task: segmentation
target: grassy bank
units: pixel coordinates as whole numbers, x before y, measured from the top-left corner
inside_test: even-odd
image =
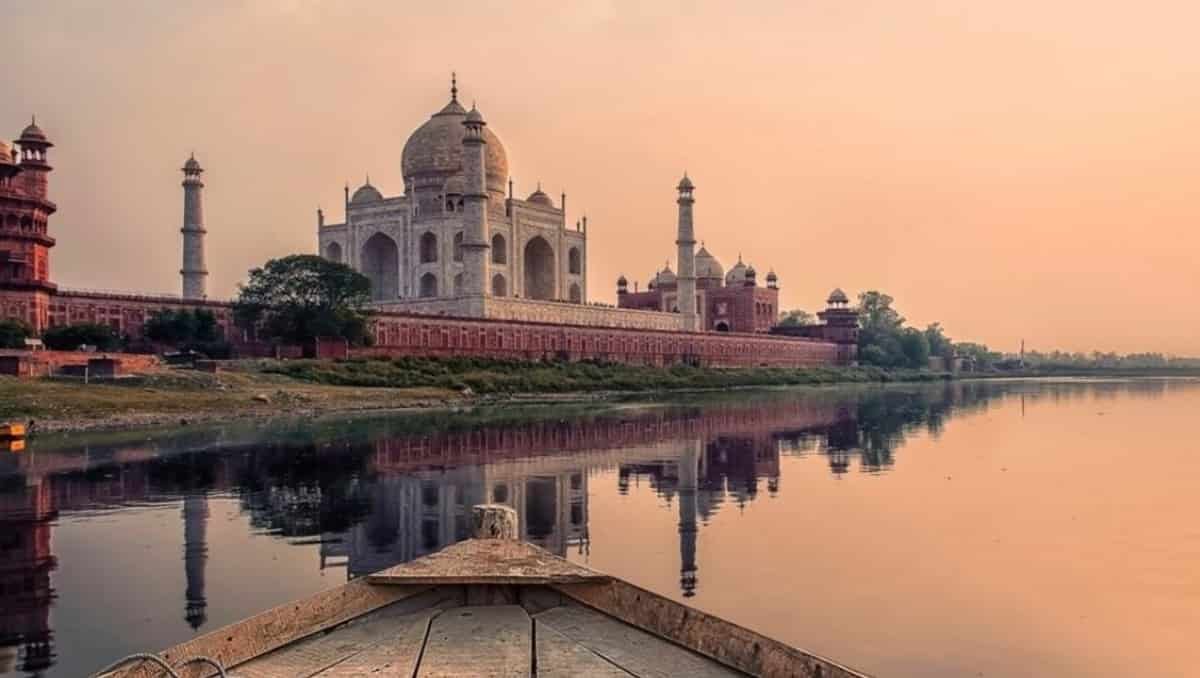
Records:
[[[361,389],[333,386],[297,380],[281,375],[241,369],[217,374],[177,370],[163,370],[109,382],[94,382],[84,385],[80,380],[52,379],[22,380],[0,376],[0,421],[34,422],[34,432],[126,428],[241,418],[435,406],[462,399],[459,393],[436,387],[386,388],[373,390],[369,398],[364,398]]]
[[[823,367],[799,369],[768,368],[712,369],[681,366],[662,368],[610,364],[553,362],[539,363],[478,359],[448,359],[399,358],[335,361],[303,360],[259,363],[255,369],[311,383],[342,386],[408,388],[419,386],[432,386],[461,392],[465,389],[484,395],[500,394],[577,393],[622,391],[627,392],[850,383],[874,383],[898,381],[932,381],[944,379],[947,375],[909,370],[889,370],[873,367]]]

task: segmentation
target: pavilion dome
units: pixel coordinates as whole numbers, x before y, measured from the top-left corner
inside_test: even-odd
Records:
[[[719,281],[723,279],[725,275],[723,267],[717,259],[702,245],[700,249],[695,256],[695,274],[698,279],[714,279]]]
[[[29,142],[45,144],[49,144],[48,138],[40,127],[33,121],[22,131],[19,142]]]
[[[732,285],[740,285],[746,281],[747,267],[739,256],[738,262],[725,274],[725,283],[727,286]]]
[[[382,201],[383,197],[379,190],[368,182],[355,191],[351,199],[351,203],[355,204]]]
[[[468,118],[468,111],[457,101],[455,89],[450,102],[412,133],[405,144],[402,154],[402,171],[406,184],[415,179],[435,178],[443,180],[448,177],[463,174],[463,140],[466,131],[463,122]],[[485,169],[487,190],[504,194],[508,175],[507,157],[503,144],[489,126],[483,126],[483,133],[486,144]]]
[[[655,279],[656,285],[660,286],[664,284],[670,285],[677,283],[677,276],[671,269],[668,264],[664,269],[656,274]]]
[[[830,294],[827,300],[827,304],[842,304],[849,303],[849,299],[846,293],[841,288],[835,288]]]
[[[549,207],[554,207],[552,199],[542,190],[540,182],[536,190],[527,197],[527,202]]]

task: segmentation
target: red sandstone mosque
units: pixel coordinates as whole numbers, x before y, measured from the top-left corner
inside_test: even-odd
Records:
[[[564,193],[557,205],[540,187],[525,200],[514,198],[504,146],[478,109],[460,106],[454,82],[449,102],[415,131],[404,146],[401,163],[405,194],[388,198],[368,182],[346,198],[344,223],[327,223],[319,210],[317,227],[318,253],[362,272],[371,280],[374,347],[363,352],[392,355],[465,355],[528,359],[586,359],[656,365],[679,363],[714,366],[797,366],[854,362],[858,319],[841,290],[832,293],[820,325],[777,329],[779,285],[773,270],[760,287],[755,268],[740,261],[726,273],[704,246],[695,252],[694,185],[686,173],[677,187],[677,272],[666,266],[640,291],[622,276],[617,285],[618,307],[588,302],[586,273],[587,217],[568,227]],[[204,251],[203,170],[194,156],[184,163],[181,296],[106,293],[63,289],[51,281],[50,250],[55,244],[47,225],[57,206],[49,200],[49,137],[34,121],[23,130],[14,147],[0,140],[0,318],[21,319],[39,333],[50,326],[80,323],[108,324],[129,339],[140,339],[144,323],[156,310],[172,308],[207,308],[213,312],[225,337],[237,346],[246,336],[232,324],[231,303],[208,299]]]

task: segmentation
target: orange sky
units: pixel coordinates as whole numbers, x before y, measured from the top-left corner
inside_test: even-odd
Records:
[[[1200,249],[1200,48],[1195,39],[1200,3],[1163,0],[1116,3],[1075,0],[837,0],[647,3],[633,1],[417,3],[292,0],[140,2],[31,2],[4,9],[5,61],[0,123],[15,138],[33,111],[53,140],[54,277],[61,285],[167,291],[179,289],[182,162],[193,148],[206,169],[210,293],[230,296],[247,269],[273,256],[315,249],[315,207],[340,222],[343,182],[359,184],[366,172],[387,195],[401,192],[400,153],[408,134],[446,101],[449,70],[458,70],[463,100],[475,100],[505,144],[519,193],[529,193],[538,179],[553,196],[566,189],[570,220],[589,214],[591,297],[611,302],[619,273],[643,281],[674,252],[675,184],[685,167],[697,184],[696,232],[727,267],[738,257],[779,273],[784,307],[818,308],[830,288],[885,290],[914,324],[941,320],[953,337],[1015,351],[1023,337],[1030,347],[1200,354],[1197,254]]]

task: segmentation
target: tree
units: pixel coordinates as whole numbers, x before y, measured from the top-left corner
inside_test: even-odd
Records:
[[[263,336],[290,342],[302,342],[323,336],[342,337],[355,344],[367,342],[367,327],[364,309],[370,298],[370,280],[346,265],[312,255],[292,255],[284,258],[270,260],[263,267],[251,269],[247,283],[239,287],[239,296],[234,305],[235,319],[245,327],[253,327]]]
[[[801,309],[795,309],[781,313],[778,325],[783,327],[796,326],[804,326],[816,324],[816,318],[813,314]]]
[[[904,365],[910,368],[917,369],[927,368],[930,354],[930,348],[925,333],[915,328],[905,328],[900,332],[899,339],[900,348],[904,358]]]
[[[194,342],[206,343],[216,341],[218,334],[215,315],[207,309],[162,309],[153,313],[146,321],[143,332],[147,339],[157,342],[176,345]]]
[[[928,345],[930,355],[948,359],[953,358],[954,354],[953,343],[950,338],[946,336],[940,323],[936,322],[927,326],[924,331],[924,335]]]
[[[43,341],[47,348],[55,350],[76,350],[83,345],[91,345],[102,351],[111,351],[120,348],[121,340],[114,329],[108,325],[86,323],[53,327],[46,330],[43,334]]]
[[[859,294],[859,304],[860,322],[863,329],[869,329],[874,331],[891,332],[898,330],[903,326],[905,319],[892,307],[893,297],[878,291],[873,290]]]
[[[19,320],[0,320],[0,348],[15,349],[25,348],[25,340],[33,334],[32,329],[25,323]]]

